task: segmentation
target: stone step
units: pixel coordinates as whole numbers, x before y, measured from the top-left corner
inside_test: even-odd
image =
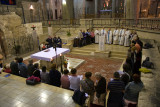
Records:
[[[111,51],[111,53],[116,54],[122,54],[127,55],[127,52],[125,51]]]
[[[126,58],[118,57],[110,57],[108,58],[115,59],[124,60]]]
[[[87,53],[83,53],[75,52],[71,52],[70,54],[83,55],[87,55],[87,56],[92,54]]]
[[[115,57],[126,58],[127,56],[128,55],[120,54],[112,53],[111,52],[110,57]]]
[[[88,52],[86,51],[91,52],[95,52],[95,49],[89,48],[74,48],[73,51],[85,51]]]
[[[85,53],[91,53],[92,51],[83,50],[79,49],[81,50],[75,49],[73,49],[72,52],[76,52]]]

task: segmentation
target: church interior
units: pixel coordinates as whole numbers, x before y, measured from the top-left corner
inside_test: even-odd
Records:
[[[160,57],[160,0],[0,0],[0,107],[159,107],[160,103],[160,71],[160,65],[159,61]]]

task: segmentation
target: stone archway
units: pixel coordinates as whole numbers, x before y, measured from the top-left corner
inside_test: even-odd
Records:
[[[0,28],[0,53],[2,53],[6,58],[7,54],[6,56],[6,50],[4,44],[4,34],[2,30]]]

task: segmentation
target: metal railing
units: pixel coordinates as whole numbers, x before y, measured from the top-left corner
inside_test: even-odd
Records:
[[[95,19],[86,19],[82,20],[85,21],[83,23],[79,22],[82,21],[79,19],[75,19],[71,20],[67,19],[63,20],[53,20],[43,21],[43,26],[48,26],[49,24],[49,23],[53,26],[58,26],[56,25],[64,27],[67,26],[65,27],[72,26],[77,26],[77,25],[79,26],[83,24],[85,26],[89,26],[90,28],[101,27],[127,27],[137,29],[143,29],[156,30],[160,30],[160,18],[148,19],[149,18],[145,19],[136,19],[138,20],[132,19],[125,19],[121,18],[123,19],[111,18],[107,18],[101,19],[103,18],[99,18]]]

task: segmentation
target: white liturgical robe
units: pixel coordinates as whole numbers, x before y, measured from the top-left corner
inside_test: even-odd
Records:
[[[107,34],[107,38],[106,36],[107,40],[106,38],[106,43],[111,44],[112,44],[113,39],[112,41],[113,37],[112,39],[112,31],[108,31]]]
[[[105,36],[99,36],[99,51],[105,51]]]
[[[125,30],[123,29],[121,29],[119,33],[119,45],[124,45],[124,36]]]
[[[113,33],[113,44],[119,44],[119,30],[117,29],[118,30],[115,29]]]
[[[129,46],[130,44],[130,38],[129,40],[130,31],[128,29],[125,33],[125,37],[124,35],[125,38],[124,42],[124,46]]]
[[[106,36],[106,30],[102,29],[101,32],[101,36]]]
[[[99,43],[99,41],[100,31],[99,30],[95,30],[94,35],[95,33],[95,43]]]

